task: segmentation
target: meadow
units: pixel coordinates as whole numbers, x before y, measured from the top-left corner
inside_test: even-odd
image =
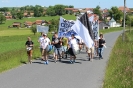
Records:
[[[122,36],[121,36],[117,39],[116,43],[113,48],[111,53],[107,68],[106,69],[105,77],[104,82],[103,88],[133,88],[133,34],[132,36],[133,32],[133,31],[129,32],[127,30],[126,35],[124,43],[122,40]]]

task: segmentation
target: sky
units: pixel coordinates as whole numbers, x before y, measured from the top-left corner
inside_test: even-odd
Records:
[[[116,7],[123,6],[124,4],[124,0],[0,0],[0,7],[19,7],[29,5],[34,5],[32,6],[37,5],[45,6],[47,7],[51,5],[52,6],[56,5],[56,4],[71,5],[72,5],[76,8],[95,8],[98,4],[102,9],[107,8],[109,9],[113,6],[118,6]],[[126,0],[126,6],[129,8],[133,8],[133,0]]]

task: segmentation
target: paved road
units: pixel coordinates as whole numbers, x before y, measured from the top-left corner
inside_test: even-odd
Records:
[[[107,47],[104,51],[104,56],[103,54],[104,59],[100,60],[97,58],[95,58],[95,60],[93,62],[87,61],[87,54],[84,52],[83,52],[77,56],[77,59],[75,64],[69,64],[69,60],[65,60],[65,58],[62,62],[54,63],[51,59],[49,65],[44,65],[42,61],[38,60],[35,60],[34,63],[25,65],[23,65],[19,67],[3,73],[1,74],[0,75],[0,88],[101,88],[103,81],[105,70],[109,57],[110,52],[117,38],[120,34],[122,32],[114,32],[112,33],[106,34],[104,35],[106,39],[107,45]]]

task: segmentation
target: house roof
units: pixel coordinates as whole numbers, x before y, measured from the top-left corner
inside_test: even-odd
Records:
[[[34,15],[34,13],[30,13],[30,15]]]
[[[88,11],[86,10],[80,10],[80,13],[84,13]]]
[[[18,26],[22,23],[18,22],[14,22],[13,25],[18,25]]]
[[[36,24],[40,25],[42,22],[42,20],[36,20]]]
[[[26,21],[25,24],[26,25],[30,26],[33,25],[33,22]]]
[[[12,19],[12,16],[5,16],[6,19]]]
[[[124,11],[124,7],[122,6],[121,5],[118,9],[122,11]],[[126,11],[130,11],[130,9],[126,7],[125,8]]]
[[[65,8],[65,10],[74,10],[74,8]]]
[[[85,10],[88,10],[93,11],[93,8],[85,8]]]
[[[116,22],[113,17],[110,21],[111,22]]]
[[[75,10],[77,9],[71,11],[75,12],[78,12],[80,10]]]

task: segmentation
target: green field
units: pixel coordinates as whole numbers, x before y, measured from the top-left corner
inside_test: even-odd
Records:
[[[104,82],[103,88],[133,88],[133,31],[130,32],[132,33],[127,32],[126,35],[125,41],[123,42],[122,43],[122,38],[121,36],[118,38],[116,43],[115,46],[114,46],[112,51],[110,57],[107,68],[106,67],[106,72]]]

